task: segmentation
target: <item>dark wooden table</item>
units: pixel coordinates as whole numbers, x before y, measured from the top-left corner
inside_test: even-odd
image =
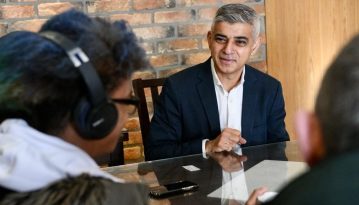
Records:
[[[155,186],[161,184],[165,184],[180,180],[188,180],[199,184],[199,190],[194,192],[159,200],[150,199],[150,204],[203,204],[207,205],[216,204],[242,204],[246,194],[251,193],[256,186],[266,185],[270,191],[278,191],[280,186],[286,183],[293,177],[304,171],[306,166],[300,156],[296,141],[290,141],[278,143],[241,148],[242,155],[237,155],[234,153],[221,153],[205,158],[200,154],[154,161],[111,167],[104,169],[108,172],[127,181],[144,183],[150,186]],[[228,192],[228,187],[232,188],[232,194],[237,195],[228,197],[224,192]],[[198,168],[198,171],[189,171],[185,166],[191,166],[188,168]]]

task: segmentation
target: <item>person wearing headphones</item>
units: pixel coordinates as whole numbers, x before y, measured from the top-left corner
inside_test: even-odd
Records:
[[[44,24],[38,33],[23,31],[12,32],[0,38],[0,200],[0,204],[28,204],[30,199],[32,204],[60,204],[64,203],[79,204],[147,204],[147,189],[144,185],[127,183],[104,172],[98,167],[93,158],[110,152],[114,149],[123,127],[129,115],[135,108],[137,102],[131,95],[131,78],[132,72],[151,67],[134,33],[125,21],[118,21],[111,23],[100,18],[91,18],[79,11],[73,9],[53,17]]]

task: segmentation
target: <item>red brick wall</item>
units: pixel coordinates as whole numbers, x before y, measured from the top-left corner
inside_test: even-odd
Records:
[[[155,70],[154,72],[147,72],[137,73],[134,77],[150,78],[161,77],[165,77],[193,65],[204,61],[209,57],[208,44],[207,46],[206,35],[216,10],[220,6],[227,3],[244,3],[254,8],[261,15],[261,34],[263,44],[256,55],[251,60],[251,64],[264,72],[267,72],[266,61],[266,49],[264,19],[265,15],[264,0],[88,0],[64,0],[57,2],[38,0],[0,0],[0,36],[12,31],[19,30],[24,30],[37,31],[44,21],[53,15],[74,7],[82,10],[92,16],[98,16],[106,18],[110,20],[126,19],[132,26],[134,31],[143,42],[143,46],[147,52],[149,58]],[[141,134],[139,130],[139,124],[137,116],[132,116],[125,126],[130,130],[129,141],[125,143],[125,156],[127,162],[139,161],[143,160],[143,152]]]

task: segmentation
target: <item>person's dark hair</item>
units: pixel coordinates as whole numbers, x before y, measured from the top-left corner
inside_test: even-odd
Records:
[[[11,118],[23,118],[34,128],[46,133],[55,134],[63,130],[64,126],[71,120],[71,113],[79,99],[88,93],[79,71],[75,68],[63,49],[51,41],[31,32],[20,31],[7,34],[0,39],[0,120]],[[150,67],[144,51],[128,24],[124,21],[118,21],[111,23],[100,18],[91,18],[79,11],[73,9],[53,17],[43,25],[40,31],[54,31],[62,34],[70,39],[86,53],[97,72],[107,92],[111,92],[125,80],[130,79],[133,72]]]
[[[315,110],[321,124],[324,137],[324,142],[328,155],[333,155],[354,150],[359,150],[359,36],[355,36],[344,48],[339,54],[327,71],[322,82],[316,101]]]

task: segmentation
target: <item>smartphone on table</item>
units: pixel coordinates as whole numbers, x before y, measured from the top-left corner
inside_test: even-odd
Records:
[[[193,182],[184,180],[185,181],[178,181],[176,182],[163,185],[160,186],[150,187],[150,191],[149,193],[150,197],[155,198],[163,198],[175,195],[198,190],[199,187],[198,184],[197,184]]]

